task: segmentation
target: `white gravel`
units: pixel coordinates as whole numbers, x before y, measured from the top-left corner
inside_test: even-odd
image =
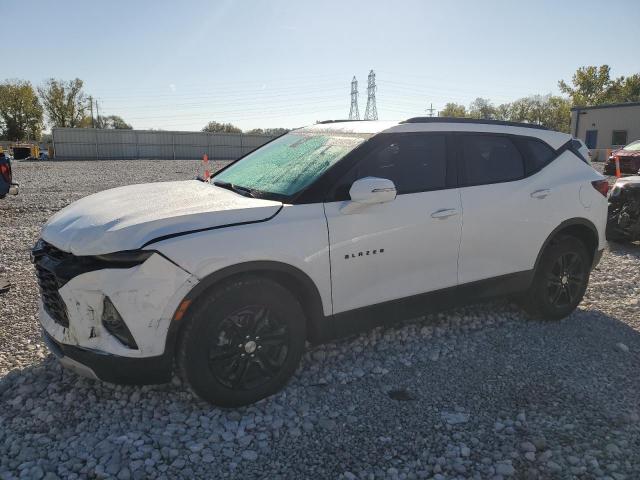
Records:
[[[0,295],[0,478],[336,478],[533,479],[563,478],[640,479],[640,247],[612,245],[607,250],[579,310],[566,320],[550,323],[529,321],[506,300],[463,308],[322,346],[307,353],[295,378],[283,392],[256,405],[237,410],[222,410],[195,400],[178,385],[124,387],[82,379],[62,369],[41,342],[36,316],[37,288],[28,254],[43,222],[58,209],[76,199],[99,190],[130,183],[193,177],[199,166],[195,161],[79,162],[15,163],[15,176],[22,186],[21,195],[0,201],[0,272],[14,281],[10,291]]]

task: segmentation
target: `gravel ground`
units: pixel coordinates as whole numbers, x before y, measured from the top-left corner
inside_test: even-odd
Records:
[[[0,271],[14,282],[9,292],[0,295],[0,478],[420,478],[451,479],[518,478],[639,479],[640,471],[640,246],[610,246],[593,276],[585,300],[571,317],[554,323],[529,321],[506,300],[458,309],[311,349],[293,380],[282,393],[252,406],[236,410],[223,410],[204,404],[183,391],[177,380],[164,386],[124,387],[82,379],[62,369],[41,342],[37,320],[37,288],[28,254],[43,222],[58,209],[87,194],[123,184],[193,177],[199,166],[195,161],[79,162],[15,163],[15,176],[22,186],[21,195],[0,201]]]

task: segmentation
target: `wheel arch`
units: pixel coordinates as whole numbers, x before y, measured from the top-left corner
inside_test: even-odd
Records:
[[[313,343],[318,343],[331,336],[332,321],[325,316],[321,296],[317,286],[307,274],[298,268],[286,263],[274,261],[251,261],[230,266],[214,272],[205,277],[189,291],[180,304],[173,316],[168,330],[165,346],[165,353],[173,354],[181,329],[190,313],[195,301],[209,290],[215,287],[243,276],[252,275],[266,277],[278,282],[294,294],[299,301],[304,311],[306,319],[307,339]],[[188,306],[183,311],[180,319],[176,319],[176,315],[185,301],[189,301]]]
[[[536,259],[534,270],[538,267],[539,263],[546,248],[564,235],[569,235],[579,239],[584,243],[591,257],[592,262],[596,262],[599,239],[598,231],[594,224],[590,220],[583,218],[573,218],[564,221],[553,230],[548,236],[540,249]]]

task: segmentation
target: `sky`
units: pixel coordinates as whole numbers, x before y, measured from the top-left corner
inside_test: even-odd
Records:
[[[85,91],[99,101],[100,114],[118,115],[138,129],[199,130],[209,121],[230,122],[242,128],[297,127],[327,119],[348,118],[350,103],[350,83],[354,74],[359,82],[359,110],[362,118],[367,104],[367,73],[375,70],[379,119],[400,119],[427,114],[426,108],[442,109],[448,101],[467,105],[477,97],[485,97],[498,104],[533,94],[558,93],[558,79],[569,80],[579,66],[609,64],[615,77],[640,72],[639,36],[640,1],[634,0],[450,1],[388,0],[264,0],[98,1],[76,0],[0,0],[0,19],[4,20],[0,57],[3,78],[22,78],[37,86],[48,78],[83,79]]]

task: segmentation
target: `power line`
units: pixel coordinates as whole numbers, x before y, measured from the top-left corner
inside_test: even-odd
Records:
[[[351,82],[351,105],[349,115],[349,120],[360,120],[359,110],[358,105],[358,83],[356,77],[354,76]]]
[[[371,69],[368,78],[368,85],[367,90],[368,96],[367,103],[364,120],[378,120],[378,115],[377,111],[375,91],[376,91],[375,76],[375,72]]]

